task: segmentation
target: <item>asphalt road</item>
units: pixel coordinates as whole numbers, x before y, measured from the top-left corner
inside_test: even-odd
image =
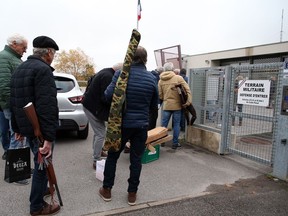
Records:
[[[99,197],[98,191],[103,183],[95,178],[95,172],[92,167],[92,135],[91,130],[87,140],[78,140],[75,135],[63,133],[58,136],[54,152],[54,165],[64,206],[58,216],[74,216],[127,215],[257,215],[288,215],[288,189],[287,182],[276,181],[262,177],[264,173],[268,173],[271,168],[260,166],[255,163],[231,156],[220,156],[192,146],[184,144],[181,150],[172,150],[169,143],[160,148],[160,159],[143,165],[136,206],[132,207],[127,204],[127,180],[129,176],[129,154],[121,154],[117,167],[116,179],[112,192],[112,201],[107,203]],[[21,186],[7,183],[3,180],[0,183],[0,216],[18,216],[29,215],[29,196],[31,185]],[[0,159],[1,174],[4,179],[4,161]],[[1,156],[4,150],[0,150]]]
[[[210,194],[205,195],[193,198],[187,198],[163,204],[156,205],[152,205],[148,207],[132,210],[127,209],[120,213],[112,214],[110,215],[141,216],[167,215],[196,216],[206,216],[210,215],[217,216],[245,216],[288,216],[288,183],[270,178],[265,175],[262,175],[256,178],[241,180],[229,185],[211,185],[207,190]]]

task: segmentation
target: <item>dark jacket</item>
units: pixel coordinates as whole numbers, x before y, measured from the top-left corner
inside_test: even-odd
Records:
[[[122,119],[122,128],[148,128],[149,120],[149,111],[158,107],[158,89],[157,85],[156,80],[153,74],[147,71],[145,65],[141,64],[132,64],[129,74],[128,83],[126,91],[126,108],[124,111]],[[120,73],[118,70],[114,75],[111,84],[107,88],[105,92],[105,96],[107,101],[111,102],[115,86]]]
[[[88,90],[85,93],[84,98],[82,102],[83,106],[93,114],[94,116],[103,121],[107,121],[108,119],[110,108],[110,103],[107,103],[105,99],[104,92],[109,84],[110,84],[113,76],[115,72],[113,68],[105,68],[98,72],[92,80]]]
[[[11,48],[7,45],[5,45],[5,49],[0,52],[0,105],[2,109],[5,109],[10,108],[10,103],[9,105],[10,99],[10,85],[11,77],[15,69],[22,63],[21,56]]]
[[[27,60],[18,67],[13,74],[11,80],[11,98],[10,98],[12,114],[12,126],[14,131],[28,137],[33,137],[34,135],[32,127],[22,108],[29,102],[33,102],[35,107],[39,122],[41,131],[44,139],[50,141],[54,141],[56,138],[56,130],[59,124],[58,116],[57,93],[56,87],[53,74],[53,68],[51,67],[40,58],[36,56],[29,56]]]

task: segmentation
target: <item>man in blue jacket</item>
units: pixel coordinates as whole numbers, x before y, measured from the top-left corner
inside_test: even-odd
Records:
[[[122,126],[122,132],[121,147],[118,152],[109,151],[105,166],[104,175],[103,187],[100,188],[99,193],[101,197],[104,201],[111,201],[111,190],[114,184],[117,161],[128,140],[130,141],[130,176],[128,180],[128,205],[136,205],[136,195],[140,181],[140,177],[142,166],[141,159],[145,149],[145,145],[147,138],[147,133],[149,122],[149,111],[158,107],[158,89],[156,81],[153,74],[146,69],[147,56],[147,52],[145,48],[139,46],[136,51],[130,70],[126,92],[126,99],[125,108],[123,109]],[[114,75],[111,83],[106,89],[105,94],[107,101],[111,102],[115,86],[121,71],[117,71]]]

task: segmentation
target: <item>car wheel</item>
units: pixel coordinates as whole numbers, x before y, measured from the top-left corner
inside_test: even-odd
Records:
[[[86,128],[83,130],[78,130],[77,133],[79,139],[87,139],[89,130],[89,124],[87,124]]]

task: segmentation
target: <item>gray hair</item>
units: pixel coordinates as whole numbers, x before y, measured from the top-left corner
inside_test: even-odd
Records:
[[[117,63],[115,64],[111,67],[115,70],[113,71],[117,71],[121,69],[122,69],[123,65],[123,63]]]
[[[156,70],[159,74],[163,72],[164,70],[165,69],[161,66],[158,66],[156,69]]]
[[[163,67],[164,67],[164,71],[173,71],[174,70],[174,66],[172,62],[166,62]]]
[[[178,75],[180,74],[180,69],[174,69],[174,73]]]
[[[45,56],[49,51],[49,49],[47,48],[33,48],[33,54],[41,57]]]
[[[13,43],[14,42],[18,43],[16,44],[21,44],[28,41],[27,40],[24,36],[23,36],[19,34],[14,34],[7,38],[7,43],[10,47]]]

